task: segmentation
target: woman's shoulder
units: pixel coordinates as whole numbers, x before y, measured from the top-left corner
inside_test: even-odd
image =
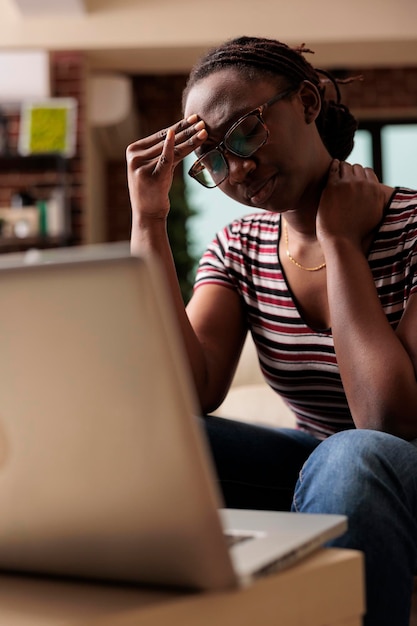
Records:
[[[247,214],[235,219],[218,232],[208,249],[209,254],[215,251],[216,255],[232,258],[234,262],[240,259],[256,258],[263,252],[273,250],[276,252],[276,247],[279,236],[280,214],[264,211]]]
[[[392,189],[385,207],[384,216],[379,228],[379,234],[377,238],[381,247],[396,250],[398,245],[404,246],[407,240],[407,247],[413,248],[417,237],[417,190],[405,187],[396,187]]]
[[[391,188],[391,193],[388,204],[389,207],[397,209],[400,208],[412,208],[417,207],[417,189],[405,187],[398,186],[394,188]]]
[[[384,213],[384,218],[381,228],[383,230],[398,231],[399,236],[406,228],[409,230],[410,225],[413,224],[412,230],[415,231],[417,220],[417,190],[410,188],[399,186],[391,189],[391,194],[386,205]]]
[[[232,221],[227,227],[231,232],[242,235],[242,234],[259,233],[263,232],[268,233],[274,232],[275,233],[278,231],[280,222],[280,214],[266,211],[256,212],[247,214]]]

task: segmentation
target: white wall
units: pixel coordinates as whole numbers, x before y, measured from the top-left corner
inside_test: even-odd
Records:
[[[192,63],[198,54],[209,46],[230,37],[242,34],[251,34],[274,37],[291,44],[305,43],[316,50],[314,65],[336,64],[341,65],[415,64],[417,60],[417,0],[351,0],[347,1],[311,0],[212,0],[208,2],[204,0],[83,0],[87,10],[83,16],[22,16],[13,0],[0,0],[0,48],[45,47],[51,49],[82,49],[101,52],[98,56],[96,52],[91,56],[96,64],[155,68],[182,69]]]

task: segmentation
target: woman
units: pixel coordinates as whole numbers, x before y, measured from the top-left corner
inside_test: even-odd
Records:
[[[220,404],[228,389],[248,330],[252,333],[267,382],[288,401],[297,418],[298,430],[272,430],[208,416],[204,419],[227,506],[236,507],[343,513],[349,516],[349,532],[332,544],[359,549],[366,554],[367,626],[404,626],[408,624],[412,586],[417,560],[417,449],[411,441],[417,437],[417,287],[415,242],[417,235],[417,192],[380,185],[372,170],[345,162],[353,146],[356,121],[341,103],[337,84],[329,75],[313,68],[303,57],[304,49],[294,50],[275,40],[241,37],[210,51],[192,70],[184,94],[184,119],[167,129],[129,145],[127,152],[129,187],[133,212],[132,251],[160,256],[169,280],[203,413],[211,412]],[[217,235],[200,262],[194,293],[185,312],[166,233],[173,168],[194,150],[198,158],[189,173],[205,186],[216,187],[248,207],[266,210],[237,220]],[[325,84],[336,92],[336,101],[329,99]]]

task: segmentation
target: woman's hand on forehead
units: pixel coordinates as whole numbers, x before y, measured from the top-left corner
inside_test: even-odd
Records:
[[[174,167],[207,139],[207,134],[204,121],[199,119],[196,114],[192,114],[187,119],[183,119],[171,126],[130,144],[127,149],[127,153],[128,163],[132,159],[138,161],[152,163],[157,167],[158,161],[162,155],[169,158],[171,145],[173,143],[172,164]]]
[[[199,119],[195,113],[169,127],[137,141],[129,145],[126,152],[129,190],[133,213],[155,217],[166,216],[169,210],[169,191],[172,184],[174,169],[185,157],[198,148],[208,139],[204,121]]]

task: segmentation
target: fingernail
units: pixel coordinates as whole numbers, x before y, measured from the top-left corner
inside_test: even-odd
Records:
[[[191,124],[192,124],[197,121],[198,117],[197,114],[192,114],[192,115],[188,117],[186,121]]]
[[[196,125],[195,123],[195,130],[200,130],[204,128],[205,126],[204,121],[200,120]]]

